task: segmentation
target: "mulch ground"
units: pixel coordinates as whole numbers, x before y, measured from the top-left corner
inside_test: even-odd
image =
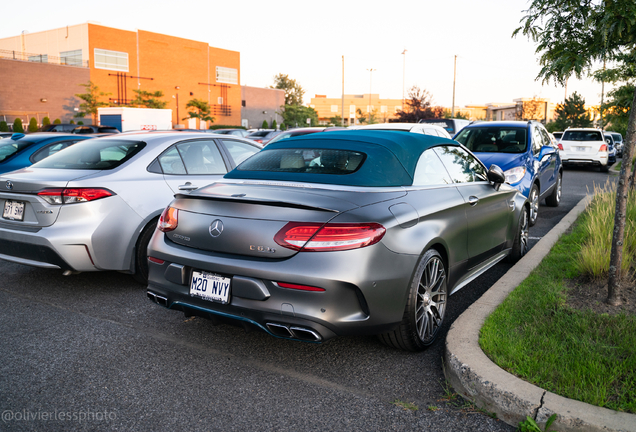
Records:
[[[581,278],[568,281],[568,288],[566,304],[570,307],[577,310],[591,310],[596,313],[614,315],[622,313],[632,315],[636,315],[636,286],[634,278],[622,281],[621,286],[620,297],[622,302],[621,306],[615,307],[606,303],[608,293],[607,284],[607,279],[597,280],[590,280],[586,278]]]

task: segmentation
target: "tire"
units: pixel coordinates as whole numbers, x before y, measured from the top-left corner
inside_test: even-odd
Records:
[[[387,345],[404,350],[417,352],[423,350],[435,341],[443,325],[447,304],[448,295],[445,265],[441,256],[435,249],[429,249],[420,260],[414,276],[409,288],[409,293],[402,321],[395,330],[379,335],[380,340]]]
[[[562,175],[563,174],[559,173],[557,179],[556,184],[550,196],[546,197],[546,205],[553,207],[558,207],[560,203],[561,199],[562,191]]]
[[[529,223],[529,209],[525,206],[524,206],[520,216],[519,222],[513,243],[512,249],[506,260],[511,263],[515,263],[521,259],[527,253],[528,249]]]
[[[538,187],[535,182],[532,187],[529,194],[530,209],[529,218],[529,226],[534,226],[536,223],[538,218],[539,204],[539,191]]]
[[[600,172],[607,173],[609,170],[609,165],[601,165],[600,168]]]
[[[147,249],[151,238],[156,228],[157,222],[155,219],[144,228],[138,240],[135,252],[135,272],[133,276],[136,281],[144,286],[148,286],[148,276],[149,270],[147,254]]]

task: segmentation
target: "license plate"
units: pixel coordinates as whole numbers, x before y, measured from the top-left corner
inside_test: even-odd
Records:
[[[228,303],[230,291],[230,286],[231,278],[223,277],[212,273],[206,272],[193,271],[190,287],[190,295],[197,296],[207,300],[224,303]]]
[[[586,152],[588,148],[586,147],[577,147],[577,151],[584,152]]]
[[[3,213],[3,218],[13,220],[23,221],[24,217],[24,206],[25,206],[24,202],[6,200],[5,203]]]

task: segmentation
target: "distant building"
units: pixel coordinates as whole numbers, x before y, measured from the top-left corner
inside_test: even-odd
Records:
[[[241,116],[241,125],[247,129],[254,128],[260,128],[265,120],[271,126],[274,120],[279,127],[283,120],[279,113],[285,104],[285,91],[280,89],[262,88],[257,87],[241,86],[242,103]]]
[[[396,112],[402,109],[402,99],[381,99],[378,94],[363,94],[361,95],[344,95],[344,116],[342,114],[342,97],[338,98],[328,98],[324,95],[316,95],[311,100],[309,106],[317,112],[320,125],[327,125],[331,123],[330,119],[337,116],[344,117],[344,126],[359,124],[360,120],[358,110],[362,113],[362,118],[367,119],[370,111],[375,118],[376,122],[381,123],[388,123],[390,119],[396,118]]]
[[[207,128],[210,124],[193,119],[185,121],[188,101],[196,98],[210,103],[214,124],[241,125],[240,52],[211,47],[207,43],[139,30],[130,31],[111,28],[95,23],[85,23],[36,33],[24,33],[17,36],[0,39],[0,57],[8,60],[70,66],[89,71],[84,84],[90,80],[98,86],[100,91],[110,93],[100,99],[115,106],[128,104],[135,96],[135,89],[151,92],[162,91],[168,108],[173,110],[173,124],[184,123],[187,128]],[[50,87],[46,81],[37,83],[42,93],[23,103],[24,111],[55,111],[52,105],[56,99],[46,94],[47,86],[51,92],[64,91],[70,94],[81,93],[86,90],[73,79],[68,81],[64,89]],[[20,81],[19,88],[25,89],[35,83],[39,76],[36,68],[22,67],[25,75],[10,77],[13,82]],[[62,106],[67,118],[72,116],[79,103],[76,97]],[[16,109],[3,105],[0,109],[8,111]],[[3,72],[3,81],[8,78]]]

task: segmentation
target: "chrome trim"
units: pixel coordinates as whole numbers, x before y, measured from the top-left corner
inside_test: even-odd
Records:
[[[491,268],[506,257],[512,249],[506,249],[493,257],[469,273],[457,284],[455,286],[449,295],[453,294],[468,284]]]
[[[53,264],[36,261],[22,258],[0,254],[0,259],[11,262],[26,265],[42,268],[49,269],[61,269],[61,267]]]

